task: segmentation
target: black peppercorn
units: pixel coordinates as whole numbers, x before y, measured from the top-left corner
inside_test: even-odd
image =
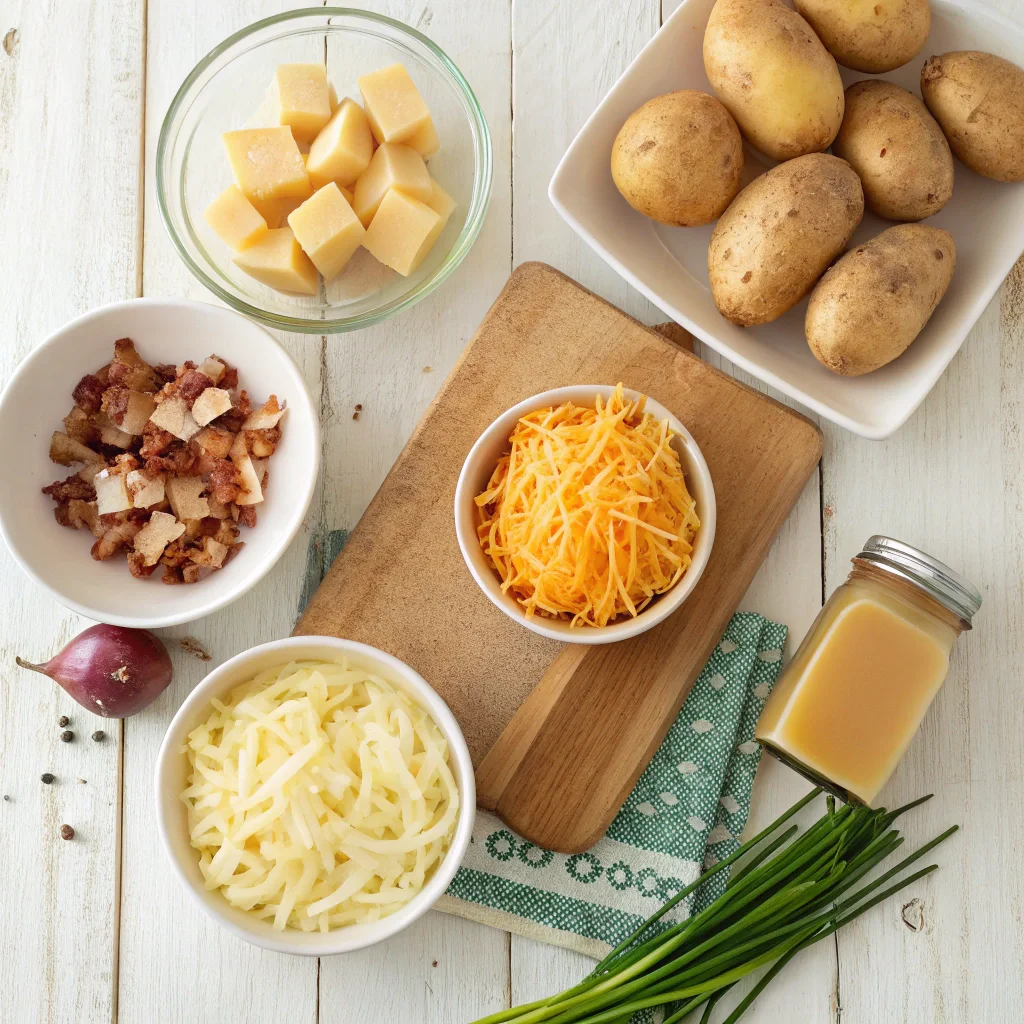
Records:
[[[61,741],[66,742],[71,742],[74,738],[74,733],[70,730],[64,730],[60,735]]]
[[[105,738],[105,734],[103,730],[98,730],[93,733],[91,737],[94,741],[99,742],[103,741]]]
[[[61,728],[67,727],[70,723],[70,719],[65,714],[59,717],[58,723]]]
[[[60,837],[65,840],[72,840],[76,832],[73,827],[67,824],[63,824],[60,829]]]
[[[55,777],[52,773],[46,772],[41,775],[41,780],[43,784],[50,785],[55,781]]]

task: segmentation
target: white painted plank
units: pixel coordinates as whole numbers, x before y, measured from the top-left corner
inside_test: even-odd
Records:
[[[1024,955],[1024,926],[1019,909],[1024,899],[1018,823],[1024,808],[1024,782],[1020,754],[1024,715],[1019,695],[1024,645],[1024,602],[1020,582],[1024,565],[1021,432],[1024,428],[1021,346],[1024,341],[1024,264],[1020,263],[920,410],[894,438],[876,444],[830,429],[825,475],[827,584],[830,591],[845,579],[849,560],[872,533],[885,533],[915,544],[958,569],[981,588],[985,601],[972,632],[962,637],[954,650],[949,677],[881,800],[894,805],[931,791],[937,794],[927,809],[907,819],[906,832],[915,845],[956,822],[965,830],[935,854],[941,870],[906,894],[922,899],[925,929],[915,933],[901,920],[899,902],[859,921],[839,935],[841,1000],[846,1020],[894,1019],[945,1024],[1016,1019],[1024,991],[1020,971],[1007,969]]]
[[[316,1019],[317,961],[265,952],[232,937],[198,910],[173,876],[160,848],[153,811],[152,782],[155,756],[171,716],[194,685],[216,664],[251,646],[288,634],[294,623],[305,570],[308,524],[265,580],[231,607],[187,626],[163,632],[175,663],[175,681],[155,707],[125,723],[123,880],[121,909],[120,1020],[176,1023],[187,1019],[216,1019],[224,1024],[285,1020],[311,1024]],[[185,76],[202,56],[231,33],[287,6],[275,0],[242,0],[212,5],[201,0],[148,0],[145,251],[143,286],[146,295],[174,295],[216,302],[176,257],[160,220],[155,194],[154,159],[159,130],[168,104]],[[319,367],[324,342],[317,336],[274,334],[297,360],[315,397],[320,391]],[[175,637],[195,636],[214,659],[206,664],[176,646]],[[202,965],[202,983],[183,984],[182,965]],[[322,43],[310,42],[308,53],[296,50],[295,59],[322,59]],[[187,353],[199,359],[208,353]],[[262,94],[262,82],[253,91]]]
[[[142,5],[136,0],[82,0],[58,12],[28,0],[9,0],[0,7],[0,220],[0,308],[6,313],[0,372],[4,384],[19,361],[50,332],[94,306],[136,295],[142,62]],[[47,679],[15,668],[14,655],[44,661],[88,623],[65,610],[24,577],[5,549],[0,554],[0,644],[4,668],[0,696],[0,791],[0,855],[6,887],[0,924],[0,1020],[31,1024],[74,1020],[89,1024],[111,1020],[115,979],[119,726],[87,713]],[[68,714],[76,742],[60,743],[57,719]],[[76,828],[76,839],[64,843],[57,834],[62,822]],[[89,735],[102,726],[108,741],[93,743]],[[39,782],[46,770],[57,776],[51,787]]]
[[[324,501],[316,529],[320,538],[354,525],[386,475],[408,437],[510,273],[510,61],[508,0],[482,0],[470,6],[458,0],[430,0],[424,4],[392,0],[378,0],[365,6],[415,26],[442,47],[467,78],[482,107],[491,131],[495,163],[488,218],[468,259],[440,289],[395,319],[362,332],[328,338],[323,414],[325,456]],[[386,1020],[456,1024],[477,1018],[508,1004],[508,935],[446,914],[430,913],[413,928],[382,946],[348,957],[322,960],[320,980],[320,1022],[326,1024]],[[340,62],[340,53],[328,46],[328,67]],[[358,420],[352,418],[356,404],[362,405]]]

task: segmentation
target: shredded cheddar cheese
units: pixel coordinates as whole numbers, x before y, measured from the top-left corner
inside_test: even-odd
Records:
[[[519,420],[510,438],[511,451],[501,458],[485,490],[475,498],[480,514],[478,539],[502,581],[502,590],[513,594],[528,614],[570,619],[571,625],[603,626],[625,615],[636,616],[653,598],[674,586],[690,567],[694,537],[700,525],[667,421],[659,421],[645,410],[646,398],[626,402],[621,383],[606,402],[599,396],[594,409],[567,404],[530,413]]]

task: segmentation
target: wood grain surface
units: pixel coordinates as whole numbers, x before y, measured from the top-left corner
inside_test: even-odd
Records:
[[[663,317],[562,222],[545,195],[553,170],[580,127],[679,0],[593,0],[585,5],[533,0],[368,0],[363,6],[411,24],[439,44],[465,74],[483,108],[494,145],[494,178],[488,218],[472,254],[445,285],[401,317],[355,335],[322,338],[276,335],[299,362],[321,406],[325,474],[302,532],[270,577],[237,604],[194,624],[161,632],[175,660],[176,683],[151,707],[117,729],[79,708],[65,693],[14,670],[14,654],[41,660],[88,624],[34,586],[0,548],[0,707],[1,859],[6,884],[0,926],[0,1021],[21,1024],[177,1024],[204,1019],[226,1024],[457,1024],[574,985],[593,965],[583,956],[436,913],[382,946],[318,962],[255,951],[195,910],[159,850],[152,809],[152,763],[162,733],[181,700],[205,673],[242,649],[290,631],[311,575],[359,518],[514,265],[544,259],[646,324]],[[906,821],[911,844],[956,820],[965,831],[939,851],[940,871],[795,959],[744,1016],[744,1024],[794,1020],[806,1024],[996,1024],[1017,1020],[1024,997],[1024,873],[1020,872],[1024,706],[1019,699],[1024,619],[1024,300],[1024,266],[1019,264],[917,415],[889,442],[867,442],[824,423],[825,455],[740,605],[789,625],[791,651],[869,533],[885,528],[948,558],[981,586],[986,599],[975,630],[958,647],[948,681],[884,796],[895,801],[935,790],[926,812]],[[192,66],[217,43],[254,20],[296,6],[292,0],[3,0],[0,5],[0,297],[5,334],[0,359],[3,383],[23,356],[62,323],[102,303],[146,293],[212,300],[175,257],[162,226],[152,185],[155,144],[168,102]],[[748,829],[761,828],[807,788],[795,774],[766,758],[759,769]],[[698,343],[702,359],[769,395],[774,392]],[[55,720],[69,713],[81,741],[61,744]],[[1024,20],[1021,0],[987,0],[1010,19]],[[206,663],[177,645],[190,634],[212,655]],[[79,830],[71,844],[55,837],[63,821]],[[96,727],[108,730],[105,745],[83,740]],[[43,770],[58,776],[53,788],[38,783]]]
[[[295,628],[297,633],[337,635],[376,645],[408,662],[439,690],[461,724],[477,766],[478,801],[534,843],[565,852],[584,851],[602,835],[669,726],[821,455],[821,433],[809,420],[720,373],[540,262],[519,266],[488,314]],[[667,406],[691,430],[709,464],[718,501],[718,525],[711,558],[698,587],[678,613],[637,638],[586,649],[537,637],[494,607],[476,587],[457,547],[452,512],[455,485],[466,453],[490,421],[529,395],[573,383],[616,383],[621,380]]]

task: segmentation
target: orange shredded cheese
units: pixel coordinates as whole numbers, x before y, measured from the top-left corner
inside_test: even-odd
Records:
[[[668,423],[645,412],[646,397],[626,402],[620,383],[607,401],[598,396],[595,408],[566,404],[536,411],[521,418],[510,436],[511,451],[500,459],[485,490],[475,500],[480,512],[478,538],[501,580],[503,591],[512,593],[531,617],[536,614],[570,620],[572,626],[603,626],[621,617],[638,615],[656,595],[666,592],[680,580],[690,566],[694,537],[700,525]]]

